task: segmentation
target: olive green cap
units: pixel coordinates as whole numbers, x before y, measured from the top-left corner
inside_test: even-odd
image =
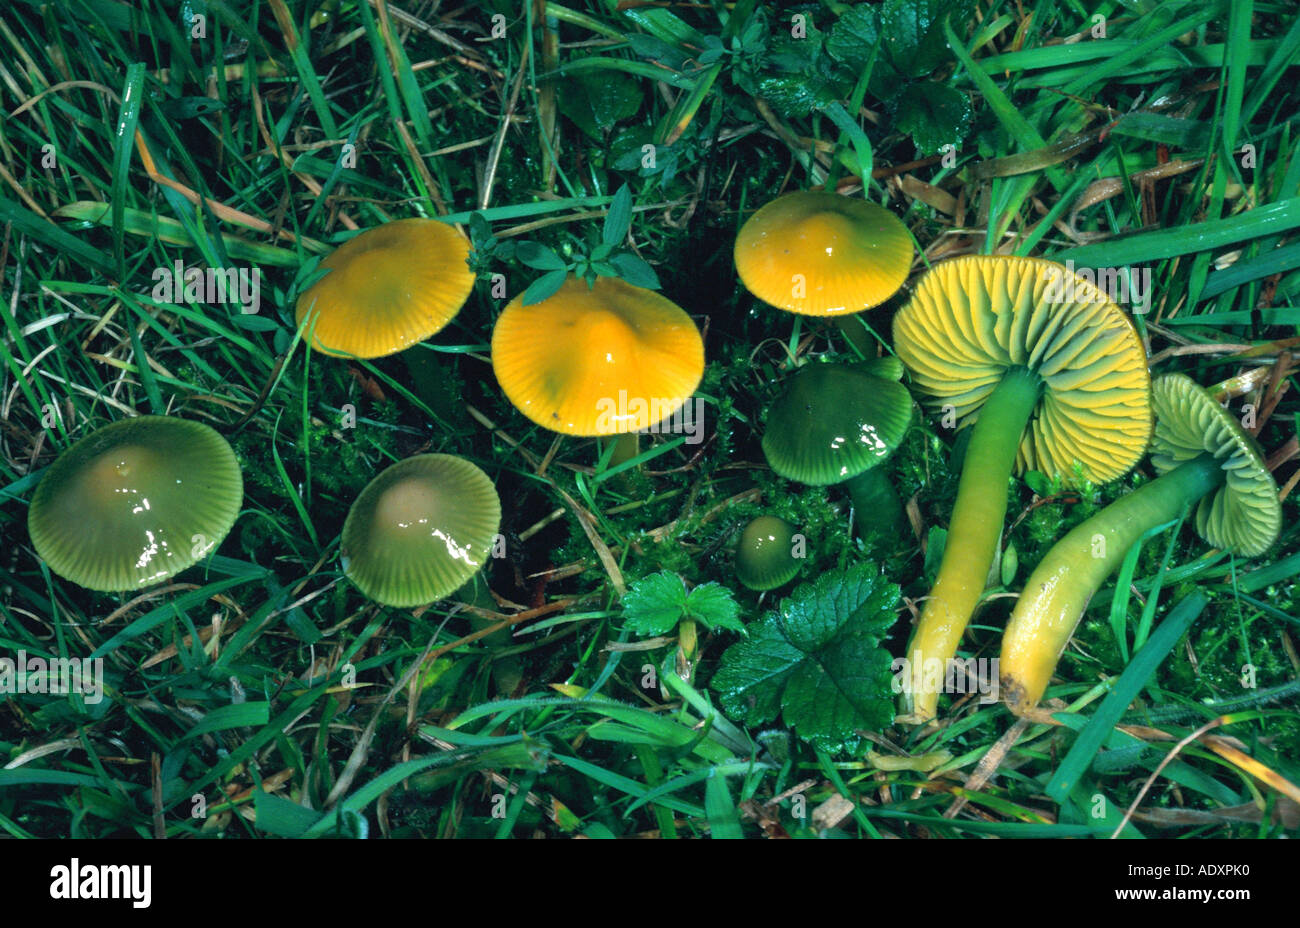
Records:
[[[489,478],[480,468],[463,458],[442,454],[427,454],[405,459],[384,470],[363,489],[347,514],[341,537],[341,552],[344,571],[366,597],[385,605],[407,608],[443,599],[464,585],[486,563],[501,522],[501,502]]]
[[[35,491],[28,514],[29,534],[36,551],[55,573],[86,588],[99,591],[128,591],[163,581],[200,560],[220,544],[234,524],[242,503],[243,485],[239,464],[229,443],[209,425],[173,417],[142,416],[113,423],[77,441],[48,468]]]
[[[764,515],[754,519],[744,527],[736,553],[736,574],[741,583],[752,590],[763,591],[777,588],[791,580],[799,571],[801,560],[794,557],[792,552],[795,527],[779,517]]]

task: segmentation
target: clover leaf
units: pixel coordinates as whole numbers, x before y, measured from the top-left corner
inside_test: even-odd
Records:
[[[721,665],[711,683],[727,715],[746,725],[762,725],[781,715],[802,739],[827,752],[854,751],[862,744],[858,729],[878,730],[892,723],[891,654],[877,645],[894,620],[899,588],[878,575],[873,565],[863,564],[826,573],[813,583],[800,585],[775,611],[748,625],[748,637],[722,654]]]

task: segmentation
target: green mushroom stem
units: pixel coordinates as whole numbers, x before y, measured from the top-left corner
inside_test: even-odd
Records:
[[[1044,692],[1059,659],[1089,601],[1135,543],[1149,530],[1177,518],[1183,510],[1224,484],[1227,478],[1218,460],[1206,452],[1133,491],[1074,528],[1052,547],[1030,576],[1005,631],[999,668],[1004,699],[1016,713],[1036,704]]]
[[[1021,437],[1040,396],[1043,383],[1038,375],[1022,367],[1008,370],[979,413],[966,454],[943,557],[934,587],[907,652],[915,672],[925,672],[935,660],[942,680],[948,661],[955,656],[962,635],[983,591],[996,552],[1006,514],[1007,482],[1012,472]],[[913,693],[912,713],[923,720],[934,717],[940,692],[927,689]]]
[[[602,440],[602,454],[609,444],[614,446],[607,466],[611,469],[635,458],[640,454],[639,432],[626,432]]]
[[[903,523],[904,511],[902,503],[892,481],[884,473],[882,467],[874,467],[844,483],[854,508],[854,523],[860,536],[864,537],[872,533],[887,533],[898,528]]]
[[[876,349],[877,338],[858,313],[834,317],[834,324],[849,344],[858,350],[863,356],[868,358],[873,356]]]
[[[492,596],[486,579],[480,571],[451,597],[459,602],[490,612],[498,612],[499,606]],[[492,659],[492,677],[498,692],[509,697],[522,678],[523,664],[518,657],[511,655]],[[506,648],[513,644],[513,627],[505,626],[483,637],[483,643],[495,650]],[[470,628],[476,632],[499,624],[498,620],[470,612]]]

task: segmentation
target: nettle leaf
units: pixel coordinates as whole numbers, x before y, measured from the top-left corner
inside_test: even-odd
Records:
[[[902,73],[911,77],[924,77],[952,59],[943,30],[943,20],[949,16],[956,29],[969,19],[970,7],[969,0],[889,0],[880,7],[880,29],[889,39],[888,46],[893,64]]]
[[[878,99],[889,99],[904,81],[887,54],[889,43],[882,40],[879,12],[876,7],[859,5],[851,8],[832,27],[825,46],[830,57],[856,76],[866,67],[878,45],[880,49],[875,58],[867,87]]]
[[[880,39],[880,25],[878,7],[857,4],[845,12],[831,28],[825,43],[827,54],[856,70],[865,66]]]
[[[603,131],[636,114],[642,104],[642,90],[637,80],[618,72],[603,71],[599,74],[581,73],[563,78],[558,84],[557,105],[560,111],[590,137],[600,139]]]
[[[923,155],[935,154],[946,144],[959,145],[969,130],[973,114],[972,106],[966,95],[950,87],[929,81],[908,84],[899,98],[895,115],[895,127],[901,132],[910,134],[917,149]]]
[[[821,56],[827,35],[819,30],[809,16],[805,15],[803,35],[796,37],[791,34],[790,21],[785,22],[785,28],[779,28],[772,33],[762,63],[764,67],[789,74],[805,72],[812,68]]]
[[[804,118],[815,109],[821,109],[835,99],[834,89],[822,79],[806,75],[799,76],[765,77],[757,82],[757,91],[772,107],[777,113],[786,118]]]
[[[862,741],[857,729],[879,730],[893,722],[891,654],[878,643],[894,621],[899,588],[878,575],[874,565],[863,564],[826,573],[813,583],[801,585],[773,612],[747,627],[748,637],[726,651],[711,684],[728,715],[746,725],[761,725],[781,714],[786,725],[811,744],[828,752],[855,751]]]
[[[715,582],[706,583],[696,587],[688,593],[681,577],[673,572],[665,571],[649,575],[633,583],[623,600],[625,626],[638,635],[651,636],[668,634],[682,618],[694,619],[709,628],[722,628],[740,631],[745,628],[739,617],[739,607],[729,589]]]

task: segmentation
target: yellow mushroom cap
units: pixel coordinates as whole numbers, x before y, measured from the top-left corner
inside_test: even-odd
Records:
[[[475,278],[466,263],[470,248],[467,238],[453,226],[433,219],[416,218],[390,222],[363,232],[343,244],[321,262],[320,267],[330,272],[298,297],[296,318],[300,325],[309,312],[315,314],[313,348],[329,355],[373,358],[399,352],[437,333],[453,319],[470,294]]]
[[[1259,556],[1275,542],[1283,522],[1278,490],[1254,437],[1244,430],[1234,415],[1219,405],[1209,393],[1183,374],[1170,373],[1157,378],[1151,386],[1156,419],[1150,459],[1157,472],[1162,475],[1203,454],[1210,454],[1226,474],[1223,485],[1206,494],[1197,505],[1195,517],[1197,532],[1209,543],[1247,557]]]
[[[903,223],[890,211],[873,203],[818,190],[785,194],[762,207],[741,227],[734,249],[736,269],[747,289],[764,302],[785,310],[806,315],[825,316],[852,314],[882,303],[899,289],[909,272],[914,252],[912,239]]]
[[[1017,455],[1018,472],[1034,469],[1071,481],[1075,462],[1081,463],[1086,479],[1103,483],[1130,470],[1145,451],[1152,432],[1150,379],[1144,347],[1127,315],[1100,290],[1050,260],[1006,256],[967,256],[939,263],[920,278],[909,301],[894,319],[895,348],[923,402],[936,411],[951,411],[967,426],[1009,369],[1026,368],[1041,377],[1044,391],[1021,439]]]
[[[651,428],[674,414],[694,392],[704,372],[703,338],[686,312],[660,294],[611,277],[599,277],[590,289],[584,280],[570,276],[552,297],[527,307],[520,296],[510,302],[498,320],[492,335],[492,362],[500,385],[512,404],[532,421],[555,432],[580,436],[611,435]]]

